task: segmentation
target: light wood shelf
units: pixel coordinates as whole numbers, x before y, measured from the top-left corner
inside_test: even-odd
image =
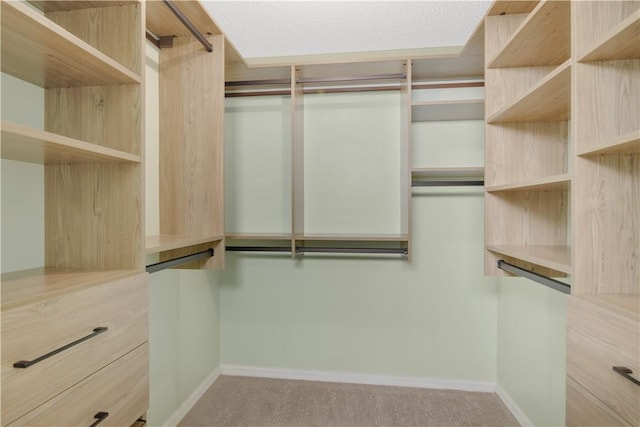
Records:
[[[561,1],[541,1],[520,26],[506,43],[503,49],[498,52],[488,63],[488,68],[496,68],[553,65],[561,64],[570,57],[570,26],[566,24],[570,21],[570,14],[571,2]]]
[[[507,191],[565,191],[570,189],[571,179],[570,174],[562,174],[553,176],[535,179],[526,180],[508,184],[491,186],[486,188],[486,191],[490,193],[496,192]]]
[[[640,58],[640,10],[638,10],[617,25],[598,40],[588,49],[586,54],[578,62],[587,62],[607,60],[613,60],[636,59]]]
[[[444,168],[412,168],[412,175],[417,177],[432,178],[452,178],[459,177],[463,178],[484,177],[484,167],[448,167]]]
[[[509,1],[505,0],[501,0],[499,1],[494,1],[487,13],[488,16],[502,15],[519,14],[527,14],[531,12],[540,2],[540,0],[513,0]]]
[[[225,237],[221,235],[170,235],[164,234],[162,235],[146,236],[145,241],[145,253],[150,254],[179,249],[211,242],[219,242]]]
[[[529,246],[507,245],[493,245],[487,244],[486,249],[495,253],[511,257],[568,274],[572,274],[571,257],[571,251],[569,246]]]
[[[225,233],[225,238],[228,240],[245,240],[268,241],[276,241],[280,240],[287,241],[291,241],[293,237],[291,234],[277,233]]]
[[[357,242],[355,241],[364,242],[407,242],[409,237],[407,234],[354,234],[350,235],[346,234],[327,234],[313,234],[295,235],[294,238],[297,241],[338,241]]]
[[[464,120],[480,120],[484,119],[484,99],[473,99],[471,100],[435,101],[416,102],[412,106],[412,122],[439,121]]]
[[[52,1],[48,0],[42,1],[29,0],[29,3],[33,5],[44,12],[49,12],[66,11],[91,8],[110,7],[140,3],[140,0],[99,0],[95,1],[75,0],[60,0]]]
[[[82,40],[38,13],[27,5],[20,2],[3,1],[1,6],[2,20],[2,71],[23,80],[45,88],[108,85],[135,83],[141,83],[141,76],[133,72]]]
[[[143,274],[140,270],[104,270],[100,271],[94,270],[37,268],[1,274],[1,291],[2,311],[20,305],[53,297],[77,290],[81,288],[111,282],[138,275]]]
[[[498,123],[532,121],[565,121],[569,119],[570,111],[570,97],[571,61],[567,60],[544,78],[517,100],[504,107],[486,120],[490,124]]]
[[[610,141],[606,141],[591,148],[584,149],[577,154],[581,156],[607,154],[628,154],[640,152],[640,129],[611,139]]]
[[[640,294],[624,294],[602,293],[598,294],[594,293],[581,293],[573,296],[574,298],[586,301],[593,304],[622,315],[637,322],[640,321]]]
[[[116,150],[48,132],[9,122],[3,120],[0,125],[2,142],[1,151],[1,158],[40,164],[102,163],[118,163],[122,162],[137,163],[141,162],[140,156]]]

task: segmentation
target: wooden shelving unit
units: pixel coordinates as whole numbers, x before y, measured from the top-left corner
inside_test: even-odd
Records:
[[[635,11],[605,34],[599,39],[594,41],[592,45],[586,49],[586,53],[578,60],[582,63],[609,60],[617,60],[636,59],[640,58],[640,47],[637,40],[640,36],[640,11]]]
[[[204,250],[213,246],[214,256],[208,259],[183,265],[177,268],[222,268],[224,264],[224,188],[223,183],[224,157],[223,153],[224,75],[225,44],[223,35],[200,1],[175,3],[177,7],[207,39],[213,47],[213,52],[207,52],[162,2],[148,2],[146,20],[147,28],[157,36],[173,36],[173,47],[159,50],[160,133],[159,150],[160,184],[159,228],[160,236],[148,236],[146,253],[159,253],[160,261],[169,260]]]
[[[297,235],[293,237],[297,241],[322,241],[345,242],[404,242],[408,241],[409,237],[407,234],[354,234],[350,235],[346,234],[305,234],[303,235]]]
[[[2,273],[2,424],[27,424],[27,414],[41,413],[38,423],[74,425],[68,410],[69,401],[56,397],[66,395],[74,385],[98,390],[111,385],[123,372],[118,358],[145,345],[147,338],[147,291],[144,270],[143,218],[140,203],[143,199],[142,170],[144,131],[143,117],[144,29],[145,2],[35,2],[1,1],[2,72],[44,89],[44,130],[6,121],[1,122],[2,158],[44,165],[44,264],[41,268]],[[34,357],[70,343],[69,337],[80,337],[108,319],[114,332],[102,341],[90,341],[61,355],[52,365],[45,361],[35,369],[21,370],[12,365],[17,351]],[[142,374],[149,364],[141,358],[136,390],[127,396],[127,408],[123,410],[119,397],[105,408],[124,424],[129,424],[146,412],[148,405],[148,378]],[[74,405],[74,411],[81,416],[92,417],[95,412],[84,400]],[[92,380],[94,374],[105,367],[113,371],[113,378]],[[119,308],[128,312],[114,320]],[[125,392],[119,389],[113,395],[123,396]]]
[[[582,156],[605,154],[619,154],[640,152],[640,130],[633,131],[621,136],[613,137],[598,144],[582,150],[578,154]]]
[[[487,105],[485,160],[485,273],[491,275],[503,275],[508,274],[496,267],[497,260],[506,255],[512,264],[549,276],[570,274],[573,270],[570,254],[568,207],[573,184],[569,164],[569,120],[571,112],[571,87],[572,71],[570,21],[571,2],[540,1],[536,2],[496,2],[485,19],[486,59],[485,77]]]
[[[570,2],[562,1],[549,1],[543,0],[530,12],[528,16],[503,47],[488,63],[488,68],[497,68],[554,65],[564,63],[570,56],[570,27],[566,24],[570,17]]]

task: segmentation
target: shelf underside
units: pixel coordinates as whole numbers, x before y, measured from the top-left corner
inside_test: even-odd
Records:
[[[530,14],[507,42],[503,49],[495,55],[489,62],[488,68],[520,67],[527,66],[557,65],[565,61],[570,57],[570,11],[571,3],[566,1],[542,1]]]
[[[521,97],[497,112],[486,120],[490,124],[499,123],[533,121],[567,121],[570,115],[571,73],[570,60],[567,60],[539,82]]]
[[[48,132],[8,122],[2,121],[0,125],[2,142],[1,151],[1,158],[40,164],[103,163],[116,163],[125,162],[140,163],[140,156],[116,150]]]
[[[146,236],[145,240],[145,254],[151,254],[188,247],[211,242],[217,242],[222,240],[225,236],[217,235],[201,235],[197,236],[187,235],[163,235]]]
[[[530,263],[545,267],[568,274],[572,274],[571,259],[571,249],[567,246],[529,246],[507,245],[486,245],[486,249],[492,252],[521,260]]]
[[[2,310],[21,304],[33,302],[41,299],[48,298],[87,286],[92,286],[142,274],[142,271],[128,270],[112,270],[100,271],[74,270],[68,269],[62,270],[50,268],[38,268],[2,274],[1,279],[2,306]]]
[[[604,35],[598,40],[594,44],[580,60],[580,62],[588,62],[608,60],[615,60],[636,59],[640,58],[640,10],[638,10]]]
[[[2,33],[1,38],[2,60],[2,71],[21,79],[45,88],[129,84],[141,82],[141,77],[85,42],[49,20],[21,2],[13,2],[2,1]]]

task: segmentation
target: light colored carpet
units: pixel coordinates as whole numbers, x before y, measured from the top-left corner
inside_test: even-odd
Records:
[[[322,427],[355,426],[362,427],[447,426],[519,426],[517,422],[495,393],[485,393],[381,386],[222,376],[209,388],[179,425],[184,427],[207,426],[269,426],[296,427],[315,426]]]

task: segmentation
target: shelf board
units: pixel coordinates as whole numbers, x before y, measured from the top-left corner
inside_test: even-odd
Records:
[[[225,238],[228,240],[255,240],[276,241],[280,240],[285,241],[292,241],[292,234],[274,233],[233,233],[225,233]]]
[[[573,298],[579,299],[613,312],[619,315],[623,315],[637,322],[640,321],[640,295],[636,294],[610,294],[604,293],[600,294],[588,293],[579,293],[577,294],[571,294]]]
[[[567,121],[570,115],[571,75],[570,59],[559,66],[518,99],[500,110],[487,119],[487,123],[491,124],[498,123],[533,121]]]
[[[561,174],[559,175],[522,181],[508,184],[492,186],[486,188],[486,192],[517,191],[564,191],[570,189],[571,179],[570,174]]]
[[[141,77],[40,14],[29,6],[19,1],[2,1],[1,10],[1,31],[2,71],[33,84],[46,88],[140,83]]]
[[[118,0],[114,1],[104,0],[93,1],[75,0],[60,0],[52,1],[48,0],[44,1],[39,1],[29,0],[29,3],[33,5],[44,12],[48,12],[67,11],[83,9],[95,8],[110,7],[133,4],[139,4],[140,0],[126,1],[122,1]]]
[[[141,163],[140,156],[116,150],[48,132],[9,122],[1,121],[1,158],[40,164],[98,163],[115,163],[124,162]]]
[[[436,101],[417,102],[412,104],[412,122],[441,121],[466,120],[484,120],[484,99],[474,99],[472,100]]]
[[[166,234],[162,235],[147,236],[145,240],[145,254],[152,254],[171,250],[178,249],[210,242],[217,242],[222,240],[225,237],[221,235],[201,235],[197,236],[179,235],[169,235]]]
[[[632,14],[596,41],[587,52],[578,62],[588,62],[604,60],[613,60],[636,59],[640,58],[640,9]]]
[[[487,13],[488,16],[502,15],[517,14],[522,14],[529,13],[539,4],[540,0],[525,1],[525,0],[498,0],[494,1],[491,7]]]
[[[452,167],[450,168],[412,168],[412,178],[429,179],[475,178],[484,178],[484,167]]]
[[[578,155],[584,156],[589,155],[612,154],[628,154],[640,152],[640,130],[636,130],[620,136],[611,139],[600,144],[595,147],[580,151]]]
[[[298,235],[294,236],[296,241],[343,241],[354,242],[358,241],[363,242],[403,242],[408,241],[408,234],[354,234],[350,235],[344,234],[305,234],[303,235]]]
[[[497,68],[554,65],[564,63],[570,56],[570,14],[571,2],[563,1],[545,1],[540,2],[514,33],[501,50],[488,62],[488,68]]]
[[[120,270],[94,271],[71,269],[64,270],[49,268],[37,268],[8,273],[2,273],[1,278],[2,310],[67,293],[85,287],[92,286],[142,274],[142,270]]]
[[[505,245],[486,245],[486,249],[492,252],[519,259],[520,260],[569,274],[572,274],[571,259],[571,249],[567,246],[527,246]]]

